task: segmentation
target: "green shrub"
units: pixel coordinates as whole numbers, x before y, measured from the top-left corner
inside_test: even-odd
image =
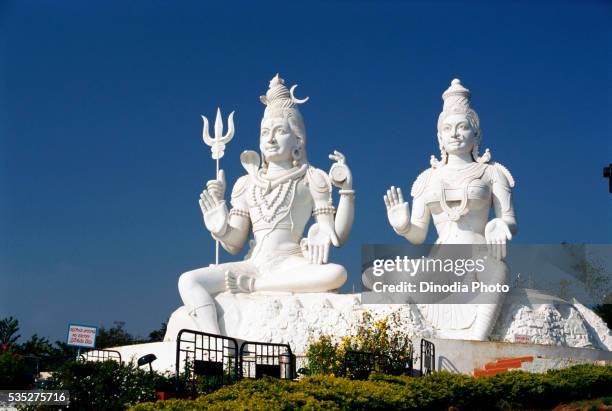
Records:
[[[397,313],[380,320],[374,321],[369,313],[365,312],[357,327],[355,334],[343,337],[339,340],[325,334],[309,345],[306,354],[308,358],[309,370],[309,375],[322,374],[334,376],[344,375],[346,371],[343,363],[346,351],[363,351],[388,357],[392,364],[398,365],[399,371],[403,370],[404,366],[413,354],[412,342],[406,334],[399,331],[400,319]]]
[[[343,344],[341,345],[329,336],[323,334],[318,341],[311,343],[307,350],[306,354],[308,358],[308,374],[325,374],[333,376],[342,376],[344,371],[343,366],[344,355],[346,346],[345,343],[348,339],[343,339]]]
[[[22,356],[10,349],[7,343],[0,348],[0,389],[29,389],[33,382],[34,378]]]
[[[114,361],[96,362],[79,362],[71,361],[66,363],[53,373],[53,378],[50,389],[61,389],[70,391],[70,409],[102,409],[106,410],[123,409],[138,402],[155,400],[157,391],[162,387],[167,386],[171,383],[168,378],[162,375],[139,369],[132,365],[120,364]]]
[[[513,371],[490,377],[473,377],[465,375],[440,372],[421,378],[372,374],[369,381],[358,381],[322,375],[307,377],[297,382],[292,382],[266,378],[259,380],[244,380],[234,385],[225,387],[194,400],[174,400],[152,403],[142,403],[133,407],[132,411],[175,410],[249,410],[253,409],[290,410],[296,409],[319,410],[445,410],[452,405],[462,410],[549,409],[562,402],[608,396],[612,395],[612,366],[579,365],[568,369],[551,371],[545,374],[532,374],[521,371]]]

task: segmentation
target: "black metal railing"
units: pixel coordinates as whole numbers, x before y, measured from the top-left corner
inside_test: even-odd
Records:
[[[420,365],[420,375],[423,376],[429,375],[435,371],[435,346],[432,342],[422,339],[421,342]]]
[[[241,344],[240,351],[240,378],[260,378],[264,376],[270,376],[282,379],[291,380],[296,378],[295,367],[296,359],[289,345],[285,344],[246,341]]]
[[[91,349],[86,351],[82,351],[79,356],[78,361],[87,362],[85,361],[99,362],[108,361],[110,360],[115,361],[121,364],[122,362],[122,358],[120,352],[115,350],[99,349]]]
[[[405,373],[410,376],[414,376],[414,347],[412,343],[413,342],[410,342],[410,346],[407,358],[405,360],[404,364]]]
[[[239,377],[238,344],[236,339],[229,337],[192,330],[182,329],[177,336],[176,363],[176,388],[177,392],[189,391],[193,398],[198,390],[207,391],[236,381]]]

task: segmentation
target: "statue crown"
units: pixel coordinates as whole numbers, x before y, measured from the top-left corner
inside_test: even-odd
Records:
[[[453,79],[449,88],[443,93],[442,98],[444,103],[443,106],[443,112],[452,113],[467,113],[470,109],[470,91],[462,85],[460,79]]]
[[[310,98],[299,99],[294,96],[294,91],[297,85],[292,86],[289,90],[285,85],[285,81],[277,73],[269,83],[269,88],[266,95],[260,97],[261,102],[266,106],[265,112],[266,114],[273,110],[288,108],[296,108],[301,104],[305,103]]]

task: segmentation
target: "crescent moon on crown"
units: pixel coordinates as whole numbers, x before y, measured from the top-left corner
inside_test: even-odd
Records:
[[[307,97],[303,99],[297,99],[294,94],[294,90],[296,89],[298,85],[293,85],[290,89],[290,93],[292,101],[296,104],[302,104],[308,101],[309,99],[309,97]]]

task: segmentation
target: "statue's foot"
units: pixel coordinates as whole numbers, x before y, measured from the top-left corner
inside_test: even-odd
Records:
[[[255,279],[249,276],[244,275],[240,275],[228,270],[225,273],[225,281],[226,289],[233,293],[250,293],[254,291],[254,285]]]

